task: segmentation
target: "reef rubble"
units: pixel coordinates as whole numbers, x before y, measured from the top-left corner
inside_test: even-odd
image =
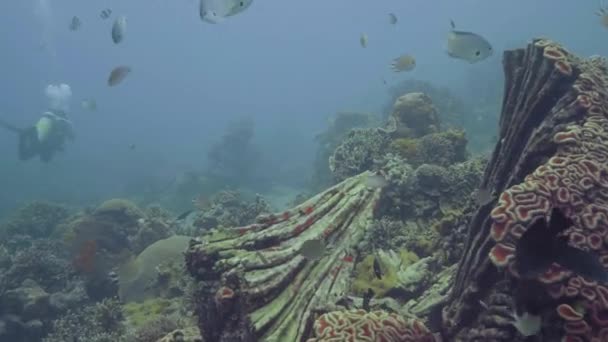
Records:
[[[548,217],[553,208],[558,208],[575,224],[563,233],[571,246],[597,255],[604,267],[608,266],[608,62],[601,57],[579,58],[555,42],[545,39],[534,39],[526,48],[505,51],[503,61],[506,82],[501,116],[499,140],[481,183],[496,194],[495,199],[477,209],[467,226],[468,236],[452,289],[442,316],[442,336],[449,341],[523,341],[524,337],[518,333],[513,324],[514,302],[519,300],[517,290],[522,288],[526,291],[539,290],[536,300],[543,303],[538,313],[542,320],[542,329],[535,335],[542,340],[557,341],[608,341],[608,286],[583,277],[555,263],[544,272],[531,279],[523,279],[515,269],[518,242],[534,220]],[[546,232],[548,240],[553,232]]]

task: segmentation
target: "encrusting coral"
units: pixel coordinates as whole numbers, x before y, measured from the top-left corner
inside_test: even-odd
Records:
[[[544,323],[539,335],[549,340],[598,342],[608,340],[608,287],[579,275],[555,263],[543,273],[524,281],[515,270],[518,241],[536,219],[547,217],[554,208],[559,208],[575,225],[564,232],[572,246],[597,255],[604,267],[608,269],[608,166],[608,63],[601,58],[580,59],[556,43],[545,39],[535,39],[526,48],[505,52],[503,61],[506,78],[505,95],[501,117],[500,138],[483,181],[500,195],[498,199],[480,207],[469,224],[469,235],[449,301],[443,313],[443,336],[451,341],[482,339],[498,341],[514,341],[517,335],[508,320],[509,312],[501,311],[500,306],[511,302],[514,289],[529,283],[541,290],[539,299],[547,303],[540,313]],[[512,285],[502,286],[504,275]],[[485,300],[487,310],[478,304]]]
[[[259,217],[256,223],[248,226],[213,231],[197,242],[192,243],[186,255],[188,270],[198,280],[200,289],[196,297],[199,326],[205,340],[213,341],[254,340],[297,341],[310,335],[316,311],[324,311],[347,293],[350,283],[350,275],[354,266],[356,248],[370,223],[380,190],[368,188],[365,181],[370,173],[364,173],[347,180],[315,196],[296,207],[282,213]],[[309,260],[299,253],[301,246],[310,239],[321,239],[327,246],[327,253],[318,260]]]

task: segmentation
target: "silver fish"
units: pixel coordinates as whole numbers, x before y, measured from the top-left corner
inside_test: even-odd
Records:
[[[118,45],[123,40],[126,33],[127,23],[126,17],[122,16],[119,16],[114,22],[111,33],[113,42]]]
[[[484,60],[493,54],[493,49],[490,43],[486,39],[479,35],[471,32],[455,30],[455,25],[453,21],[451,21],[452,30],[448,33],[447,42],[447,54],[453,58],[465,60],[471,63],[475,63]]]
[[[324,256],[326,252],[326,248],[325,244],[322,240],[316,239],[311,239],[304,242],[301,247],[299,253],[307,259],[312,260],[319,260]]]
[[[389,20],[390,24],[394,25],[397,24],[398,20],[397,16],[393,13],[389,13]]]
[[[201,19],[206,22],[215,24],[220,23],[227,17],[235,15],[244,11],[252,4],[253,0],[200,0],[199,5],[199,15]]]
[[[70,30],[72,31],[76,31],[81,27],[82,23],[80,19],[76,16],[74,16],[71,21],[69,27]]]
[[[110,87],[114,86],[122,82],[131,71],[131,68],[128,66],[119,66],[115,68],[111,71],[111,72],[107,82]]]
[[[360,45],[364,48],[366,48],[368,44],[368,37],[365,33],[360,36]]]
[[[81,101],[81,107],[84,109],[91,111],[96,111],[97,107],[96,101],[93,99],[85,99]]]
[[[385,177],[379,174],[375,174],[371,175],[368,175],[366,178],[365,183],[368,188],[374,189],[378,189],[383,188],[388,185],[388,182]]]

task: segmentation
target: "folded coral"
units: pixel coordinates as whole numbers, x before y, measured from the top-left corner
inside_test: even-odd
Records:
[[[203,338],[210,341],[257,340],[298,341],[310,335],[316,313],[326,311],[348,292],[355,259],[355,248],[370,225],[380,190],[366,187],[366,180],[369,172],[350,178],[290,210],[258,218],[257,223],[243,227],[215,230],[191,245],[186,255],[187,268],[199,282],[199,290],[197,294],[197,312]],[[312,238],[322,240],[327,247],[327,253],[318,260],[307,259],[299,253],[301,246]]]

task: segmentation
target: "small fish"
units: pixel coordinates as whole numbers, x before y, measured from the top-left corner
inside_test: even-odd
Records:
[[[184,212],[177,216],[176,221],[179,221],[185,219],[188,215],[194,211],[194,210],[191,209]],[[133,148],[130,149],[133,149],[134,147],[134,145],[132,143]]]
[[[387,85],[387,83],[386,79],[383,78],[382,80],[384,85]]]
[[[82,24],[81,20],[77,16],[73,16],[69,25],[69,29],[72,31],[76,31],[80,28]]]
[[[477,205],[482,206],[487,204],[491,202],[494,198],[491,189],[483,188],[481,188],[476,191],[475,198]]]
[[[515,255],[515,264],[516,270],[522,278],[527,279],[535,278],[546,271],[554,262],[586,278],[603,283],[608,283],[608,273],[603,266],[597,255],[590,251],[585,251],[569,245],[568,237],[560,234],[573,225],[572,221],[563,214],[559,208],[553,208],[548,224],[543,216],[532,223],[522,235],[517,243]]]
[[[367,187],[373,189],[377,189],[382,188],[388,185],[388,181],[385,178],[385,177],[379,174],[374,174],[372,175],[368,175],[366,178],[365,182]]]
[[[110,87],[114,86],[122,82],[131,71],[131,68],[128,66],[119,66],[115,68],[111,71],[111,72],[107,82]]]
[[[397,72],[410,71],[414,69],[416,65],[416,61],[414,57],[410,55],[406,54],[405,54],[393,60],[391,64],[391,69],[395,72]]]
[[[96,111],[97,107],[96,101],[93,99],[85,99],[81,101],[81,107],[84,109],[91,111]]]
[[[102,10],[99,15],[101,19],[105,20],[109,18],[111,15],[112,14],[112,10],[108,8],[103,10]]]
[[[325,255],[326,249],[325,243],[321,240],[317,239],[311,239],[304,242],[301,247],[299,253],[307,259],[312,260],[319,260]]]
[[[253,0],[200,0],[199,5],[199,15],[202,20],[209,23],[216,24],[223,22],[226,17],[235,15],[244,11],[252,4]]]
[[[360,45],[364,48],[366,48],[368,44],[368,38],[367,34],[363,33],[360,37]]]
[[[135,150],[136,146],[135,144],[130,144],[129,147],[130,150]]]
[[[393,25],[397,24],[398,20],[397,16],[393,13],[390,13],[388,14],[389,18],[389,23]]]
[[[371,288],[368,288],[365,294],[364,293],[362,308],[366,311],[370,311],[370,302],[375,293]]]
[[[112,39],[115,44],[118,44],[123,41],[124,37],[126,33],[127,25],[127,21],[125,16],[121,16],[115,19],[112,29],[111,33]]]
[[[373,270],[375,275],[378,279],[382,279],[383,274],[382,271],[380,264],[380,263],[377,257],[375,257],[373,263]]]
[[[486,39],[479,35],[471,32],[461,31],[455,30],[455,25],[453,21],[451,21],[451,28],[452,28],[448,34],[447,41],[447,53],[450,57],[467,61],[472,64],[484,60],[493,54],[493,49],[490,43]]]

